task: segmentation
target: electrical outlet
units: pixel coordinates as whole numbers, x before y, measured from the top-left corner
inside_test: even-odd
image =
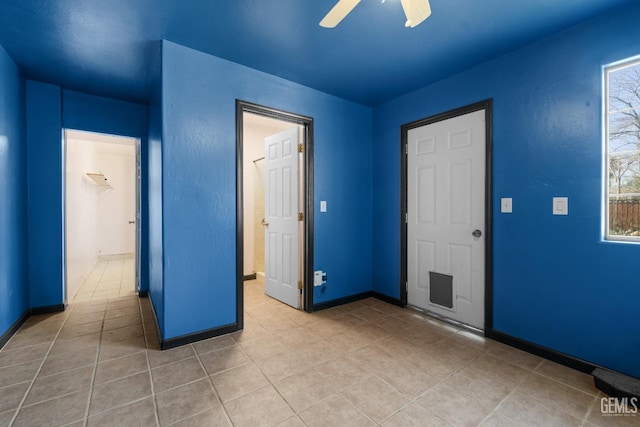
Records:
[[[512,213],[512,198],[501,198],[501,213]]]

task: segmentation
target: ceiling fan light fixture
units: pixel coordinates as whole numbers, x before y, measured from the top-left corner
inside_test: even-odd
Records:
[[[334,6],[321,21],[319,25],[325,28],[333,28],[339,24],[360,2],[362,0],[339,0]]]
[[[409,27],[414,28],[428,18],[431,14],[431,10],[429,0],[400,0],[407,19],[404,27]]]

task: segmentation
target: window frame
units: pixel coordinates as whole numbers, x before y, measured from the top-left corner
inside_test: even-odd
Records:
[[[615,242],[634,243],[640,244],[640,236],[612,235],[610,231],[610,201],[611,197],[610,190],[610,132],[610,102],[609,98],[610,90],[609,86],[611,73],[630,67],[640,66],[640,55],[632,57],[603,66],[603,98],[602,102],[603,126],[603,134],[602,138],[603,150],[603,188],[604,192],[603,203],[603,232],[605,241]],[[636,150],[629,150],[640,155],[640,147]],[[636,109],[640,110],[640,105],[638,105]]]

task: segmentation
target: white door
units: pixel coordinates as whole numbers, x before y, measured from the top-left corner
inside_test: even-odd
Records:
[[[298,138],[298,128],[294,127],[265,139],[265,294],[298,309],[300,292],[297,285],[299,277],[299,261],[298,218],[299,209],[298,198],[299,168]]]
[[[485,174],[485,110],[481,110],[408,130],[407,163],[408,243],[407,254],[407,301],[410,305],[480,329],[484,329],[484,274]]]

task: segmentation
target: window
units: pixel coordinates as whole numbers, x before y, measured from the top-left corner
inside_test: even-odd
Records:
[[[628,240],[640,242],[640,60],[636,59],[605,68],[605,125],[606,175],[608,179],[606,187],[606,238],[613,240]]]

